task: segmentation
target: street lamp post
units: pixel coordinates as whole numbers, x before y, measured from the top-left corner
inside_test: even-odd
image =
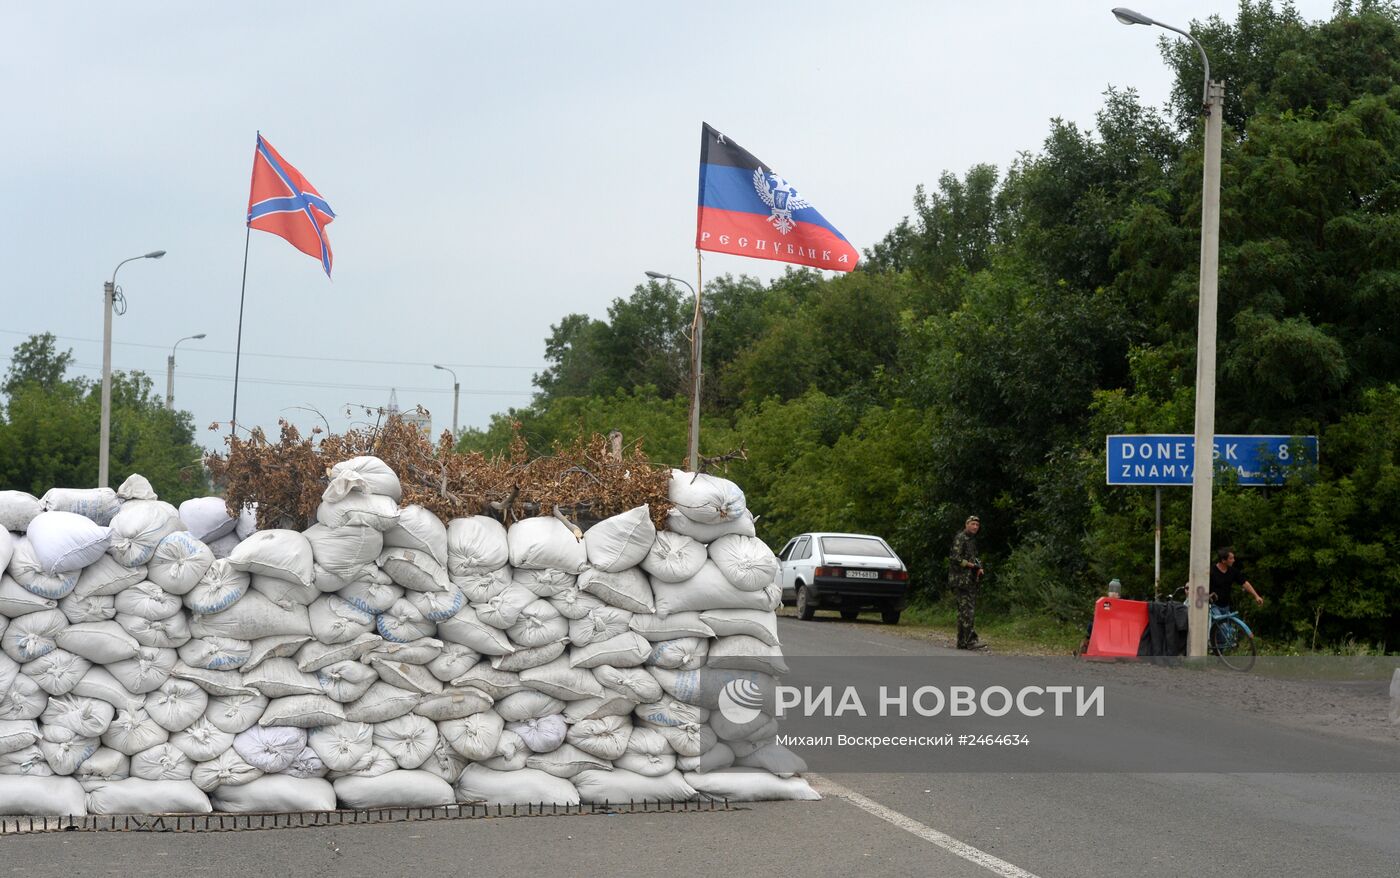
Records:
[[[698,472],[700,462],[698,445],[699,441],[702,376],[703,311],[700,295],[693,286],[684,280],[670,275],[652,271],[645,271],[646,276],[651,279],[682,283],[692,292],[695,303],[691,349],[691,374],[692,392],[688,436],[688,465],[691,471]]]
[[[452,432],[454,443],[456,442],[458,434],[458,420],[460,385],[454,371],[447,367],[435,364],[434,368],[438,370],[448,371],[452,376],[453,380],[454,394],[452,425]]]
[[[167,360],[167,382],[166,405],[167,410],[173,410],[173,382],[176,350],[179,344],[187,340],[200,340],[207,336],[203,333],[179,339],[172,348],[172,351]]]
[[[100,426],[98,487],[109,487],[109,455],[111,408],[111,355],[113,310],[117,294],[115,279],[120,267],[128,262],[140,259],[160,259],[167,251],[157,250],[139,256],[126,259],[118,263],[109,281],[104,284],[104,328]]]
[[[1186,37],[1199,49],[1204,68],[1203,111],[1206,117],[1204,151],[1198,317],[1196,387],[1189,568],[1188,655],[1199,658],[1206,655],[1209,620],[1209,576],[1212,529],[1212,501],[1214,458],[1220,186],[1224,84],[1211,81],[1208,55],[1199,41],[1186,31],[1153,19],[1121,6],[1112,12],[1122,24],[1158,26]]]

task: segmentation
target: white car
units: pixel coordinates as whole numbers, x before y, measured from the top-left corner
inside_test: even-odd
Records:
[[[872,607],[880,611],[885,624],[897,624],[907,601],[909,577],[906,567],[886,541],[877,536],[843,533],[806,533],[791,539],[780,553],[777,580],[783,591],[783,600],[796,603],[798,619],[811,620],[818,609],[838,609],[845,620],[855,619],[862,609]]]

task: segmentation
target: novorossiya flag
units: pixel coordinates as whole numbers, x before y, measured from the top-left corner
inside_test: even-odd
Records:
[[[249,227],[280,236],[304,253],[320,260],[326,273],[331,276],[332,254],[325,227],[336,217],[333,210],[301,173],[283,159],[259,133],[256,147],[247,217]]]
[[[696,244],[697,249],[788,262],[836,271],[852,271],[856,265],[860,254],[787,180],[710,125],[703,123]]]

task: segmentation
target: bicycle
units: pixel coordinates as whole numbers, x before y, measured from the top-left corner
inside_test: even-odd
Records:
[[[1225,665],[1233,670],[1244,672],[1251,669],[1257,657],[1257,643],[1252,631],[1237,611],[1226,612],[1215,605],[1213,593],[1210,600],[1207,642],[1208,651],[1218,656]],[[1185,595],[1187,587],[1183,586],[1172,593]]]

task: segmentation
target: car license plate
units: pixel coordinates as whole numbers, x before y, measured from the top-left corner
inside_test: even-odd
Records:
[[[847,577],[859,579],[877,579],[879,575],[878,572],[869,570],[847,570]]]

